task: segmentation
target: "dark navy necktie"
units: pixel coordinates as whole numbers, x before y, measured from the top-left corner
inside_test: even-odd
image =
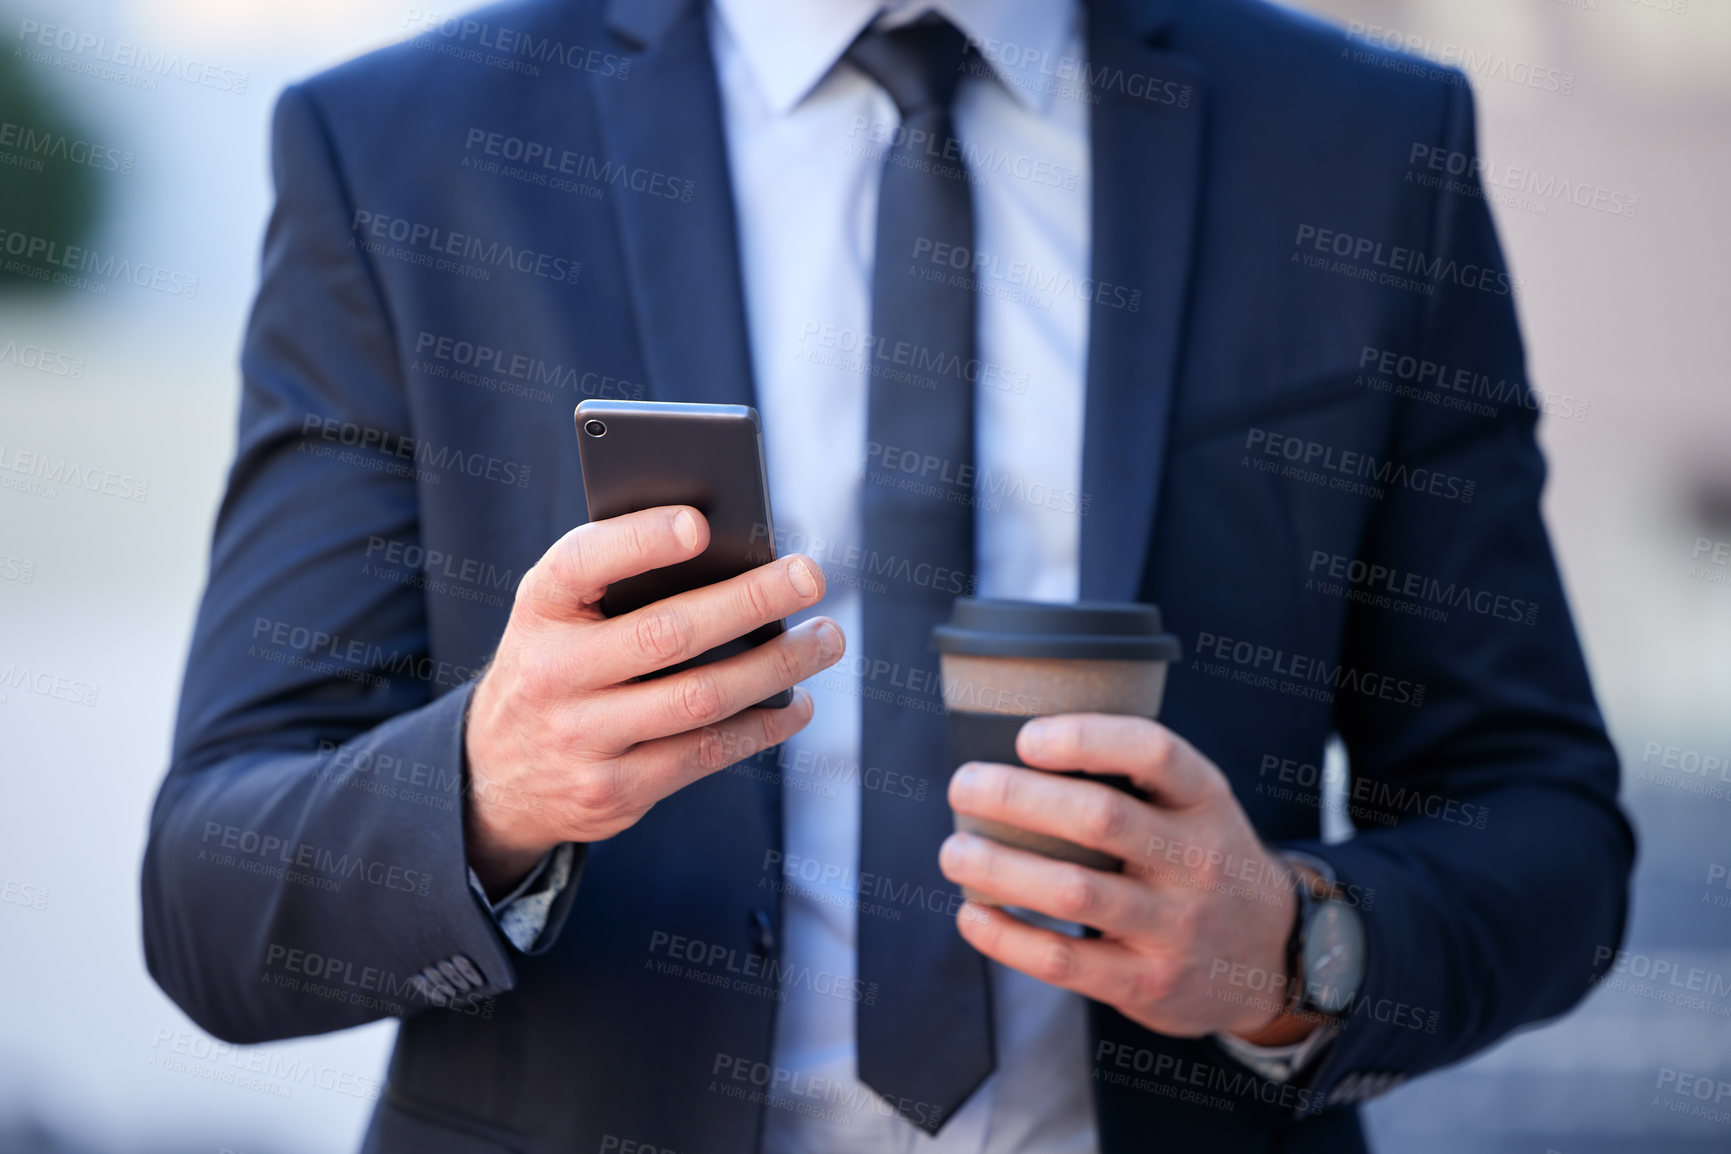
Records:
[[[902,118],[883,165],[873,272],[867,469],[861,489],[867,572],[884,575],[863,593],[862,765],[929,780],[923,801],[862,787],[858,945],[859,977],[877,997],[857,1009],[859,1078],[932,1135],[992,1071],[993,1061],[986,961],[957,934],[937,854],[953,823],[946,799],[945,729],[928,638],[958,595],[973,594],[975,565],[972,477],[974,461],[975,291],[955,265],[967,266],[974,244],[973,205],[950,113],[966,49],[965,36],[946,21],[931,19],[889,30],[867,29],[846,56],[889,94]]]

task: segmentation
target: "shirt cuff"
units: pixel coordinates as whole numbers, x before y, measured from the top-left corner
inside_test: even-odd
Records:
[[[490,901],[478,877],[471,867],[468,874],[471,886],[506,938],[522,952],[529,952],[546,928],[555,899],[570,882],[575,851],[575,843],[564,843],[547,853],[513,890],[496,902]]]
[[[1229,1034],[1219,1033],[1213,1035],[1214,1041],[1232,1058],[1267,1080],[1276,1083],[1285,1083],[1309,1066],[1339,1031],[1336,1023],[1316,1025],[1306,1037],[1298,1041],[1278,1046],[1259,1046]]]

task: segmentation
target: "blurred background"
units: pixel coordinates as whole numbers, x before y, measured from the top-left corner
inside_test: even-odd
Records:
[[[148,808],[166,759],[176,693],[236,419],[237,352],[268,207],[267,136],[270,107],[281,85],[422,29],[429,11],[387,0],[0,0],[0,229],[84,244],[132,271],[54,287],[30,278],[0,242],[0,989],[0,1152],[338,1152],[357,1148],[395,1027],[388,1023],[321,1039],[236,1050],[212,1043],[154,988],[142,964],[136,882]],[[1539,426],[1552,469],[1545,507],[1603,706],[1625,759],[1624,799],[1642,837],[1632,921],[1619,973],[1566,1019],[1519,1035],[1464,1066],[1405,1085],[1368,1110],[1376,1150],[1391,1152],[1731,1151],[1731,364],[1731,0],[1305,0],[1301,5],[1366,37],[1468,67],[1478,99],[1481,155],[1512,188],[1492,193],[1506,253],[1526,289],[1520,305],[1534,385],[1577,402]],[[78,467],[82,485],[31,477],[31,453]],[[1567,83],[1521,84],[1533,72]]]

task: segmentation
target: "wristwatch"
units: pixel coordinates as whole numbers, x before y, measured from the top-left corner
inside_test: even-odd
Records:
[[[1310,855],[1292,851],[1283,854],[1289,865],[1308,869],[1322,880],[1313,883],[1298,867],[1291,870],[1298,906],[1286,946],[1286,967],[1292,986],[1283,1013],[1310,1019],[1315,1024],[1305,1039],[1285,1045],[1261,1046],[1222,1032],[1212,1037],[1231,1058],[1270,1081],[1286,1083],[1316,1062],[1343,1027],[1340,1015],[1351,1008],[1363,982],[1366,952],[1364,930],[1356,907],[1340,899],[1337,877],[1330,863]]]
[[[1305,867],[1319,876],[1321,884],[1311,883],[1298,868],[1293,871],[1298,908],[1287,944],[1287,967],[1296,987],[1287,1012],[1334,1017],[1349,1009],[1360,991],[1366,968],[1366,940],[1362,920],[1356,908],[1340,898],[1336,875],[1328,863],[1305,853],[1289,852],[1283,855],[1291,865]]]

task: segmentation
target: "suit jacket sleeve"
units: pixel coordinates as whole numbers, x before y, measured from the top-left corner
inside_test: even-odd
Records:
[[[469,884],[463,836],[463,724],[474,671],[431,658],[423,590],[362,573],[370,541],[417,542],[419,518],[412,423],[379,281],[350,229],[353,209],[313,95],[291,87],[275,108],[272,160],[278,198],[267,230],[261,284],[244,342],[238,451],[218,517],[209,575],[186,670],[170,769],[157,797],[141,876],[146,961],[157,982],[201,1027],[228,1041],[249,1042],[322,1032],[439,1005],[467,1011],[514,984],[511,949]],[[566,886],[536,949],[550,946],[576,887]]]
[[[1618,763],[1598,712],[1539,510],[1545,468],[1534,438],[1537,398],[1504,401],[1495,417],[1417,401],[1402,402],[1387,457],[1411,469],[1408,485],[1390,485],[1363,543],[1362,558],[1456,591],[1446,625],[1378,607],[1356,604],[1347,621],[1342,661],[1354,671],[1410,680],[1425,687],[1421,707],[1392,706],[1361,694],[1339,693],[1336,720],[1352,765],[1349,805],[1359,833],[1342,844],[1296,846],[1331,861],[1362,912],[1368,938],[1368,971],[1362,991],[1310,1088],[1348,1100],[1479,1051],[1525,1023],[1560,1015],[1581,1000],[1621,937],[1634,844],[1617,802]],[[1438,259],[1414,352],[1450,373],[1462,368],[1524,390],[1525,372],[1514,299],[1482,190],[1469,174],[1464,191],[1438,191],[1427,259]],[[1455,153],[1476,157],[1470,89],[1459,84],[1439,144]],[[1467,499],[1448,500],[1414,489],[1431,484],[1431,470]]]

